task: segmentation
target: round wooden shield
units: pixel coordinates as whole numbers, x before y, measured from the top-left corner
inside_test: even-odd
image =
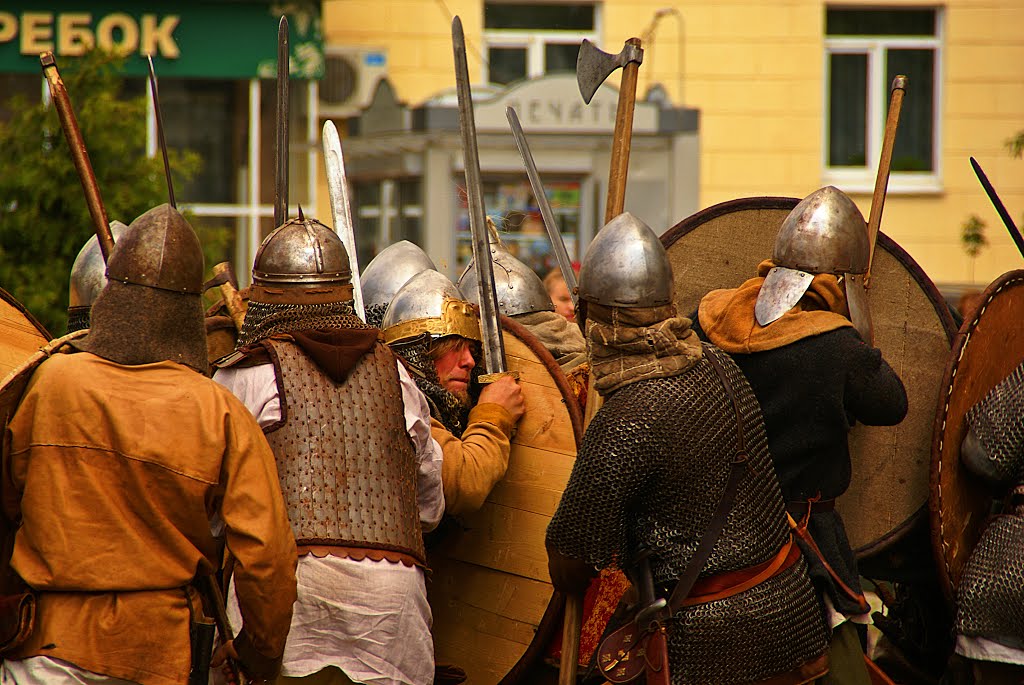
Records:
[[[458,518],[458,531],[445,535],[443,541],[428,552],[428,561],[433,571],[427,588],[433,614],[433,633],[437,664],[455,664],[466,671],[469,684],[522,683],[560,627],[560,607],[550,584],[544,540],[548,523],[554,514],[571,471],[582,434],[582,416],[562,372],[550,354],[522,325],[502,316],[507,364],[510,371],[518,371],[526,409],[514,435],[507,474],[496,486],[480,511]]]
[[[80,330],[48,342],[44,341],[31,353],[26,355],[19,364],[9,371],[0,385],[0,426],[6,427],[11,417],[16,410],[19,404],[30,379],[35,370],[43,361],[62,348],[68,341],[85,335],[88,330]]]
[[[869,298],[877,346],[902,380],[907,391],[909,407],[907,418],[896,427],[856,426],[849,436],[854,480],[837,505],[843,517],[852,546],[861,559],[884,550],[903,538],[915,522],[925,517],[929,488],[928,480],[934,411],[942,385],[942,368],[934,360],[948,357],[955,326],[946,304],[931,281],[911,257],[891,239],[880,232],[876,245]],[[756,275],[758,263],[772,255],[775,238],[784,219],[800,200],[793,198],[765,197],[738,199],[712,206],[680,222],[661,237],[673,266],[677,305],[681,314],[694,314],[701,298],[713,289],[733,288]]]
[[[41,324],[25,307],[6,291],[0,289],[0,378],[4,377],[47,343],[52,337]]]
[[[1024,269],[1005,274],[992,283],[984,292],[980,306],[963,323],[955,337],[943,378],[941,398],[935,418],[930,500],[932,544],[945,594],[952,606],[965,564],[982,531],[991,501],[991,493],[963,467],[960,461],[960,446],[966,432],[965,417],[968,411],[1024,360],[1024,327],[1020,323],[1024,315]]]

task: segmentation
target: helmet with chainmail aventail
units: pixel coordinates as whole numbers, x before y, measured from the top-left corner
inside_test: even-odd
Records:
[[[432,416],[440,421],[456,436],[460,436],[466,425],[468,409],[458,398],[440,385],[431,354],[431,342],[450,336],[458,336],[474,341],[481,341],[479,318],[473,307],[449,279],[437,271],[425,270],[410,279],[395,295],[385,314],[382,326],[386,342],[409,363],[415,373],[416,383],[430,401]]]
[[[761,287],[755,307],[755,316],[760,325],[767,326],[779,318],[797,304],[806,292],[816,274],[865,274],[871,257],[866,223],[860,211],[849,197],[833,186],[827,186],[816,191],[802,200],[785,219],[777,236],[773,252],[774,267],[769,273]]]
[[[94,233],[86,242],[75,259],[70,276],[67,334],[89,327],[91,306],[107,282],[106,273],[106,264],[99,246],[97,237]],[[115,243],[122,238],[128,227],[120,221],[110,221],[110,227]]]
[[[540,277],[527,265],[513,256],[502,244],[492,242],[491,247],[495,288],[500,313],[506,316],[512,316],[542,311],[554,311],[554,306]],[[473,302],[479,304],[478,276],[474,261],[470,263],[460,278],[458,284],[459,289]]]
[[[288,221],[271,233],[262,243],[256,254],[246,317],[236,345],[241,348],[275,334],[322,328],[357,328],[366,326],[353,314],[351,274],[347,252],[341,240],[335,232],[315,219],[306,218],[300,213],[299,217]]]
[[[600,305],[614,307],[645,308],[669,305],[675,300],[671,265],[666,250],[653,230],[633,214],[625,212],[614,218],[601,229],[589,247],[581,265],[578,290],[580,300]]]
[[[424,270],[436,270],[436,266],[422,249],[410,241],[402,240],[387,247],[374,257],[364,269],[360,280],[368,324],[380,327],[387,308],[397,292],[409,279]]]

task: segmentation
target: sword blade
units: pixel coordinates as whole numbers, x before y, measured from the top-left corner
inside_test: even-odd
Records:
[[[505,350],[501,331],[491,256],[489,232],[486,225],[482,191],[479,157],[464,35],[461,20],[457,15],[452,21],[452,32],[460,127],[463,145],[467,197],[474,258],[478,276],[481,330],[483,340],[484,366],[488,374],[506,372]]]
[[[280,226],[287,220],[288,212],[289,169],[288,161],[289,141],[289,71],[290,65],[288,25],[287,16],[282,16],[279,22],[277,63],[276,122],[275,152],[276,160],[275,193],[274,214],[275,228]]]
[[[505,111],[518,149],[523,159],[534,195],[536,199],[559,267],[572,299],[574,308],[578,305],[577,284],[575,273],[572,268],[571,261],[555,219],[533,157],[517,114],[510,105]]]
[[[979,164],[974,157],[970,157],[970,162],[975,173],[985,191],[1011,236],[1019,252],[1024,256],[1024,238],[986,175]]]
[[[324,157],[333,224],[347,251],[352,278],[355,311],[358,316],[365,320],[365,313],[359,275],[354,229],[340,137],[333,121],[327,120],[324,124],[322,132]]]
[[[152,55],[147,55],[149,72],[149,79],[156,123],[156,128],[159,145],[162,155],[166,181],[168,189],[169,202],[172,207],[176,209],[176,204],[166,142],[165,138],[162,115],[158,91],[158,87]]]

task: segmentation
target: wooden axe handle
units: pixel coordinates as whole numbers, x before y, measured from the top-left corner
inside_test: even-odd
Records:
[[[226,280],[219,287],[226,308],[238,331],[241,331],[245,319],[246,307],[235,285],[235,279],[230,265],[227,261],[215,265],[212,269],[214,276],[226,274]]]
[[[611,158],[604,224],[622,213],[623,209],[631,147],[631,142],[639,66],[637,62],[630,61],[623,68],[611,152]],[[631,38],[626,42],[640,49],[641,43],[639,38]]]
[[[582,626],[583,600],[583,595],[570,594],[566,596],[562,641],[562,646],[558,685],[576,685],[577,664],[579,655],[579,644]]]
[[[876,240],[880,226],[890,172],[895,137],[899,122],[907,81],[907,76],[899,75],[894,78],[891,88],[891,94],[882,147],[881,151],[868,223],[868,231],[870,252],[869,264],[865,279],[865,287],[869,287],[871,268]]]

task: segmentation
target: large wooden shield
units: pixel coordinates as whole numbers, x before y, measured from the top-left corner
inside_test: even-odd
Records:
[[[942,385],[942,367],[935,362],[948,356],[955,327],[948,308],[932,282],[910,256],[891,239],[880,232],[875,252],[869,301],[874,323],[876,345],[903,381],[910,403],[907,418],[896,427],[856,426],[849,437],[854,476],[850,488],[837,503],[854,549],[861,558],[883,551],[904,537],[914,523],[925,518],[929,487],[928,479],[934,411]],[[710,207],[680,222],[661,237],[672,262],[679,312],[688,315],[695,312],[701,298],[712,289],[733,288],[757,274],[758,263],[771,256],[776,236],[783,220],[800,200],[793,198],[762,197],[738,199]]]
[[[984,292],[980,306],[963,323],[956,335],[945,369],[940,400],[935,418],[930,503],[932,541],[942,585],[947,598],[952,606],[965,564],[982,531],[991,500],[990,492],[961,465],[960,446],[966,432],[965,417],[968,411],[1024,360],[1024,269],[1005,274],[992,283]]]
[[[4,377],[42,347],[52,338],[46,330],[25,307],[7,292],[0,288],[0,378]]]
[[[446,534],[440,543],[428,551],[428,561],[432,569],[428,589],[433,615],[433,632],[437,663],[454,664],[466,670],[469,685],[525,683],[552,636],[561,628],[559,598],[552,594],[544,542],[546,529],[568,480],[582,434],[582,418],[565,377],[548,351],[524,327],[502,316],[508,369],[519,372],[526,410],[513,439],[508,471],[479,512],[458,518],[458,531]]]
[[[86,335],[88,330],[80,330],[48,342],[44,341],[31,353],[25,355],[21,362],[9,371],[0,385],[0,427],[5,427],[18,406],[30,379],[36,368],[44,361],[62,348],[70,340]]]

